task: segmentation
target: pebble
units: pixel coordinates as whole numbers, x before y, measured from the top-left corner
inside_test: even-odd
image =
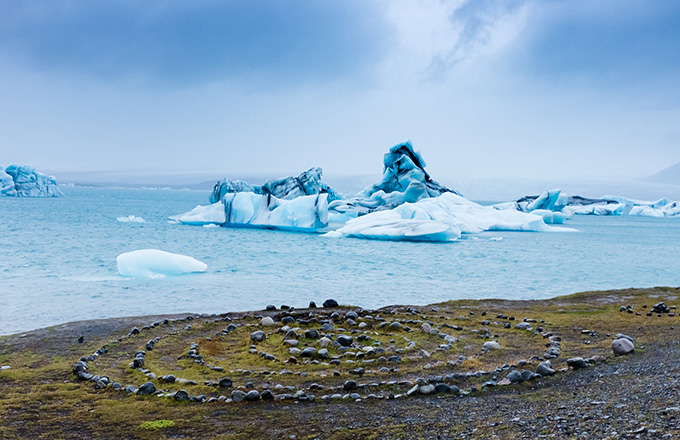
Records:
[[[151,382],[147,382],[142,385],[141,385],[137,391],[138,396],[139,395],[148,395],[153,394],[156,390],[155,385]]]
[[[615,356],[620,356],[628,354],[634,352],[634,345],[629,338],[622,337],[622,338],[615,339],[612,343],[612,349]]]
[[[343,385],[343,389],[346,391],[351,391],[357,389],[357,385],[356,381],[352,380],[347,380]]]
[[[484,343],[482,347],[482,350],[487,351],[494,349],[499,349],[501,348],[498,342],[496,341],[488,341]]]
[[[434,385],[424,385],[419,388],[419,390],[420,394],[425,395],[431,395],[435,393],[436,389]]]
[[[275,324],[274,320],[270,317],[265,317],[261,319],[260,324],[260,325],[265,326],[274,326]]]
[[[251,390],[245,395],[245,399],[248,401],[258,401],[260,398],[260,393],[256,390]]]
[[[233,381],[229,378],[228,377],[224,377],[219,379],[219,386],[222,387],[230,387],[233,385]]]
[[[575,370],[579,369],[584,368],[586,367],[586,363],[584,359],[580,357],[575,357],[567,360],[567,365],[573,369]]]
[[[342,335],[338,335],[336,339],[336,340],[340,345],[344,347],[348,347],[352,345],[354,339],[350,336]]]
[[[243,401],[246,397],[246,393],[245,393],[242,391],[238,390],[234,390],[231,394],[232,400],[237,403]]]
[[[556,374],[554,369],[552,369],[550,361],[545,361],[540,363],[539,363],[536,369],[536,373],[541,375],[542,376],[548,376]]]
[[[189,397],[188,393],[184,390],[183,389],[178,391],[174,394],[174,399],[177,401],[185,401],[189,399]]]
[[[331,308],[338,307],[338,303],[336,300],[332,299],[326,299],[328,300],[324,301],[323,306],[325,308]]]
[[[266,336],[264,332],[262,331],[256,331],[251,334],[251,340],[255,342],[263,342]]]

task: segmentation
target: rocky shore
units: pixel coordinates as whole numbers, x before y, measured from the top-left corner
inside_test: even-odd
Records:
[[[341,305],[331,300],[301,308],[273,304],[265,310],[242,313],[134,317],[72,323],[0,338],[0,438],[328,438],[673,438],[680,435],[680,403],[678,399],[680,361],[677,308],[678,288],[657,288],[583,293],[541,301],[457,301],[425,306],[392,306],[371,310]]]

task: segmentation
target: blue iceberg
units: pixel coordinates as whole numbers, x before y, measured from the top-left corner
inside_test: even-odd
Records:
[[[63,197],[64,195],[59,188],[54,177],[49,176],[36,172],[35,168],[29,165],[20,166],[13,164],[4,169],[0,168],[0,196],[17,197]]]

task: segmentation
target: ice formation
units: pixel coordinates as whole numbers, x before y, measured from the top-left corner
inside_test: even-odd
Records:
[[[168,276],[178,275],[197,272],[205,272],[207,265],[191,257],[167,252],[155,249],[144,249],[121,254],[117,258],[117,267],[120,275],[129,277],[162,278]]]
[[[606,198],[596,199],[577,196],[569,196],[563,193],[558,189],[554,189],[545,192],[537,196],[527,196],[515,201],[516,209],[525,212],[532,212],[537,210],[557,212],[561,212],[567,216],[575,214],[580,215],[621,215],[626,205],[615,200]]]
[[[64,195],[58,187],[55,178],[35,171],[34,167],[27,165],[20,166],[13,164],[4,169],[0,168],[0,196],[37,197],[63,197]]]
[[[268,180],[263,186],[255,186],[240,180],[234,180],[224,179],[217,182],[213,189],[210,199],[210,203],[215,203],[222,199],[225,195],[231,193],[248,192],[260,195],[265,195],[270,194],[276,198],[289,200],[306,195],[314,195],[326,193],[329,201],[340,199],[340,195],[322,180],[322,168],[315,167],[308,170],[295,177],[288,177],[280,179],[274,179]]]
[[[629,215],[634,216],[659,217],[676,217],[680,218],[680,202],[676,201],[657,207],[646,205],[636,205],[631,208]]]
[[[225,226],[246,226],[308,231],[314,231],[326,227],[328,223],[328,212],[327,193],[322,193],[315,195],[303,196],[290,200],[279,199],[270,195],[261,195],[250,192],[226,193],[219,202],[206,206],[198,206],[188,213],[177,215],[172,218],[181,223],[195,225],[217,224]]]
[[[437,197],[423,199],[413,203],[405,203],[391,210],[373,212],[350,220],[330,236],[343,236],[378,239],[418,241],[454,241],[463,234],[472,234],[484,231],[550,231],[555,229],[544,222],[542,216],[522,212],[512,209],[500,210],[478,204],[451,192],[447,192]]]
[[[126,217],[117,217],[117,221],[123,223],[145,223],[145,221],[142,217],[138,217],[134,215],[130,215]]]
[[[556,229],[545,223],[563,223],[566,216],[544,209],[536,215],[518,210],[516,204],[509,204],[504,209],[480,205],[463,198],[459,193],[436,183],[425,170],[425,163],[420,153],[415,151],[411,142],[395,145],[384,157],[384,169],[381,181],[367,188],[355,197],[344,200],[321,180],[321,168],[313,168],[299,176],[270,181],[259,187],[240,181],[224,179],[216,184],[210,199],[212,205],[198,206],[189,212],[171,217],[180,223],[194,225],[246,226],[325,232],[329,236],[390,240],[443,242],[457,240],[463,234],[472,234],[490,230],[523,231],[547,231]],[[544,203],[534,202],[534,209],[543,208]]]

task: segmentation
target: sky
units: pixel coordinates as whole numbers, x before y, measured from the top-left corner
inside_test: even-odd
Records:
[[[246,0],[142,1],[0,0],[0,165],[29,164],[52,173],[96,171],[214,173],[225,176],[253,173],[295,174],[316,165],[329,174],[380,174],[383,154],[395,144],[408,140],[424,155],[431,176],[548,178],[642,178],[680,161],[680,2],[669,0],[530,0],[258,1]]]

